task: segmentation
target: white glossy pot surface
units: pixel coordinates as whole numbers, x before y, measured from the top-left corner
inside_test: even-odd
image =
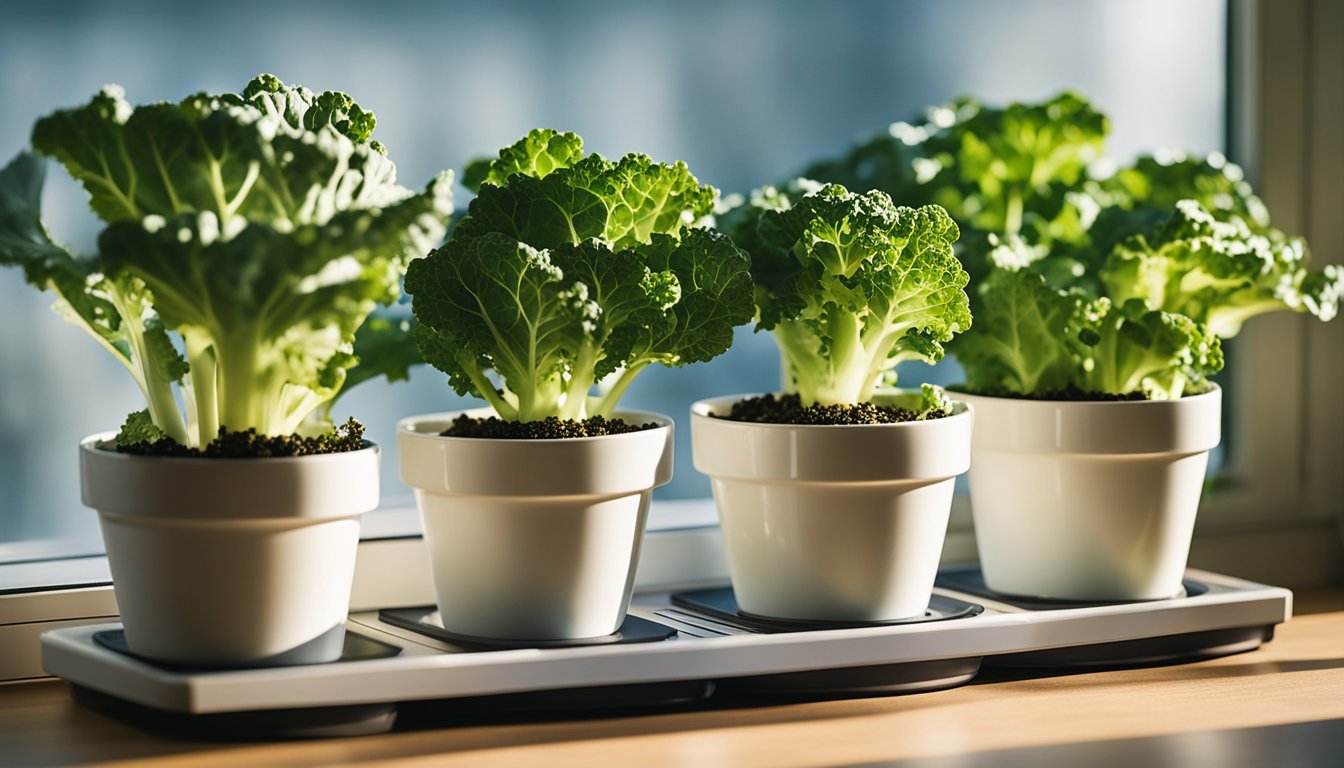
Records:
[[[127,642],[135,653],[160,660],[189,665],[239,666],[328,661],[340,657],[359,534],[359,515],[376,508],[379,498],[378,447],[353,452],[300,457],[253,459],[166,458],[121,454],[104,447],[113,434],[91,436],[80,445],[83,502],[98,511]]]
[[[698,401],[691,408],[694,465],[710,476],[724,534],[734,592],[742,611],[779,618],[849,621],[879,621],[920,615],[927,609],[945,535],[955,477],[969,465],[972,414],[961,404],[953,416],[935,420],[879,425],[796,425],[743,423],[712,417],[748,394]]]
[[[957,395],[973,405],[977,413],[970,480],[971,501],[981,562],[988,587],[1008,594],[1074,600],[1143,600],[1170,597],[1180,591],[1209,454],[1220,440],[1221,392],[1216,387],[1211,392],[1169,401],[1070,402]]]
[[[401,478],[415,490],[431,561],[437,599],[444,628],[461,635],[513,640],[573,639],[610,634],[621,626],[628,605],[653,488],[671,480],[673,427],[671,420],[658,414],[626,411],[615,414],[631,423],[657,422],[656,428],[621,435],[554,440],[460,438],[440,436],[459,413],[418,416],[401,421],[398,432]],[[489,408],[465,412],[474,418],[492,414]]]

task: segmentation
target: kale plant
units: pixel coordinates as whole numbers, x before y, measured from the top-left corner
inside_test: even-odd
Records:
[[[982,392],[1032,395],[1067,391],[1169,398],[1203,390],[1205,380],[1223,367],[1220,339],[1233,337],[1247,318],[1270,311],[1291,310],[1330,320],[1344,294],[1344,267],[1309,271],[1306,244],[1271,227],[1267,210],[1236,167],[1216,152],[1199,158],[1165,150],[1118,169],[1104,154],[1109,121],[1078,94],[1065,93],[1040,103],[987,107],[967,98],[929,110],[917,121],[894,124],[886,134],[863,143],[838,160],[814,164],[808,171],[820,180],[847,179],[887,191],[902,205],[943,204],[963,229],[958,254],[974,278],[971,306],[977,326],[954,341],[950,349],[966,369],[968,389]]]
[[[584,152],[579,136],[540,128],[500,152],[493,162],[473,164],[465,175],[478,194],[444,246],[410,267],[405,283],[418,324],[414,333],[424,359],[447,374],[456,392],[483,397],[505,421],[610,417],[629,384],[652,363],[674,366],[711,359],[729,348],[735,328],[753,317],[747,258],[725,235],[695,225],[712,211],[717,191],[698,182],[683,163],[659,164],[644,155],[630,154],[617,161]]]
[[[720,217],[719,224],[750,253],[758,313],[758,329],[771,331],[780,347],[786,392],[798,394],[803,405],[856,404],[871,401],[881,383],[895,383],[893,368],[905,359],[935,363],[943,357],[943,344],[972,325],[965,288],[969,277],[952,252],[959,230],[943,208],[933,205],[915,209],[896,206],[885,192],[852,193],[836,183],[808,192],[808,184],[800,183],[782,192],[771,187],[756,191],[749,203]],[[925,400],[936,397],[935,392],[925,392]]]
[[[86,190],[94,213],[104,222],[95,254],[75,255],[50,236],[39,215],[45,161],[23,152],[0,172],[0,263],[21,266],[29,283],[56,295],[56,309],[123,363],[144,393],[153,428],[185,447],[202,448],[223,432],[289,436],[340,390],[357,358],[352,349],[355,332],[376,306],[397,300],[405,266],[440,241],[451,210],[451,174],[442,174],[419,192],[400,186],[383,146],[371,137],[376,119],[342,92],[316,93],[262,74],[238,94],[195,94],[182,100],[131,107],[120,88],[109,86],[83,106],[54,113],[37,122],[31,139],[36,152],[57,159]]]

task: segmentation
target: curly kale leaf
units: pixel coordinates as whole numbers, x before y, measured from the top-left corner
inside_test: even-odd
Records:
[[[585,326],[592,323],[595,313],[584,294],[584,286],[569,280],[553,262],[550,251],[536,249],[498,232],[474,238],[452,237],[444,247],[412,265],[407,274],[406,291],[414,296],[413,309],[420,324],[415,336],[426,361],[447,373],[458,392],[472,392],[488,400],[502,416],[531,421],[545,416],[540,411],[561,398],[565,390],[564,375],[581,342]],[[503,379],[505,394],[499,394],[483,368],[493,369]]]
[[[516,143],[502,149],[495,159],[483,159],[469,165],[464,177],[464,183],[472,192],[479,192],[482,184],[507,185],[510,177],[516,174],[538,178],[543,178],[556,170],[569,167],[583,158],[583,147],[581,138],[574,133],[538,128],[530,132]]]
[[[1321,320],[1330,320],[1337,312],[1339,300],[1344,290],[1344,276],[1338,268],[1309,273],[1305,243],[1299,238],[1288,238],[1277,230],[1254,231],[1242,217],[1222,221],[1197,200],[1179,201],[1170,220],[1151,236],[1135,235],[1112,250],[1100,275],[1110,298],[1119,303],[1136,297],[1163,311],[1183,314],[1207,326],[1222,339],[1237,335],[1245,319],[1267,312],[1286,309],[1313,314]]]
[[[167,435],[156,426],[147,409],[129,414],[114,439],[119,446],[128,446],[140,444],[152,444],[164,439]]]
[[[1041,275],[1025,270],[996,269],[986,278],[974,284],[976,327],[956,340],[955,354],[965,369],[968,390],[987,393],[1004,392],[1024,394],[1067,390],[1079,371],[1077,336],[1087,305],[1086,297],[1051,287]]]
[[[673,366],[710,359],[728,349],[733,327],[751,320],[750,286],[745,255],[719,234],[692,228],[679,238],[660,234],[650,243],[618,251],[597,239],[540,251],[498,232],[471,238],[452,237],[446,246],[411,266],[406,283],[419,324],[415,338],[426,361],[448,374],[457,392],[484,397],[504,419],[527,421],[611,414],[630,382],[651,363]],[[600,379],[613,375],[616,381],[605,395],[590,403],[590,390]],[[497,387],[488,374],[497,373],[502,387]]]
[[[699,184],[684,163],[658,164],[645,155],[631,154],[614,163],[595,153],[577,160],[567,154],[562,160],[542,153],[530,157],[533,169],[507,149],[493,165],[467,215],[453,231],[467,238],[490,232],[501,232],[538,248],[555,248],[565,244],[576,245],[590,238],[601,238],[618,249],[649,240],[655,233],[675,235],[711,213],[717,193],[712,187]],[[559,133],[546,147],[567,136],[581,149],[577,135]],[[507,178],[499,185],[499,176],[507,172]],[[538,131],[519,143],[525,145]]]
[[[964,101],[956,108],[967,115],[929,138],[924,148],[935,170],[927,183],[934,190],[931,199],[947,208],[953,218],[981,231],[1013,235],[1022,231],[1030,213],[1048,220],[1052,211],[1062,207],[1063,193],[1083,178],[1089,162],[1101,154],[1110,122],[1081,95],[1066,92],[1039,104],[1014,103],[1000,109],[981,107],[970,111]]]
[[[932,363],[942,357],[942,344],[971,325],[966,293],[967,275],[951,251],[959,231],[944,210],[934,205],[918,209],[896,207],[885,193],[874,191],[859,195],[829,184],[786,209],[762,208],[750,239],[760,329],[773,331],[780,346],[788,388],[808,403],[837,404],[870,401],[885,373],[899,361],[918,358]]]
[[[1088,267],[1099,270],[1109,252],[1126,239],[1137,234],[1151,235],[1176,216],[1176,204],[1181,200],[1195,200],[1219,221],[1240,221],[1253,232],[1266,232],[1270,229],[1269,212],[1244,178],[1243,170],[1218,153],[1195,157],[1171,150],[1155,155],[1141,157],[1130,166],[1121,169],[1106,179],[1087,184],[1086,193],[1095,199],[1099,212],[1089,231],[1090,251],[1095,257]]]
[[[716,213],[716,228],[729,236],[738,246],[748,253],[751,259],[751,277],[757,284],[767,289],[773,288],[799,272],[801,267],[796,259],[792,258],[788,245],[771,245],[767,238],[771,232],[761,232],[761,221],[767,220],[766,213],[770,211],[785,211],[793,207],[794,202],[820,189],[824,184],[799,176],[779,188],[768,185],[752,191],[747,200],[735,195],[722,210]]]
[[[426,360],[447,374],[456,391],[482,396],[507,420],[609,416],[632,380],[651,363],[673,366],[709,359],[728,349],[733,327],[751,320],[752,304],[746,256],[722,235],[690,226],[712,211],[716,191],[697,182],[683,164],[663,165],[635,153],[613,163],[598,155],[581,156],[581,141],[573,135],[539,129],[505,150],[486,169],[478,165],[472,173],[481,179],[479,193],[445,246],[410,267],[406,283],[419,324],[415,337]],[[605,379],[605,393],[593,398],[591,390]]]
[[[621,369],[622,375],[616,386],[626,383],[644,367],[654,362],[670,367],[711,360],[726,351],[733,341],[733,328],[750,322],[754,315],[751,280],[745,255],[729,238],[713,230],[692,227],[678,239],[668,235],[655,235],[649,244],[638,244],[632,249],[650,272],[645,290],[657,311],[649,312],[642,322],[626,324],[615,348],[620,364],[614,368],[610,362],[599,368],[598,378]]]
[[[238,94],[196,94],[177,102],[131,107],[120,88],[107,87],[87,104],[42,118],[33,129],[34,148],[59,160],[89,193],[92,210],[107,223],[94,258],[73,263],[91,277],[75,292],[74,282],[48,282],[96,336],[144,326],[152,334],[143,345],[131,337],[129,363],[145,391],[155,423],[178,442],[196,448],[212,439],[221,427],[286,435],[339,390],[353,357],[354,332],[377,304],[396,300],[404,267],[441,241],[451,210],[451,175],[442,175],[419,193],[399,185],[384,146],[371,138],[376,119],[345,93],[310,91],[262,74]],[[158,359],[172,349],[163,327],[182,335],[190,372],[177,354]],[[180,378],[186,407],[185,430],[169,385]],[[151,357],[134,359],[139,348]]]
[[[1087,347],[1082,362],[1083,376],[1074,385],[1085,392],[1122,395],[1141,391],[1150,399],[1177,399],[1189,389],[1200,389],[1205,379],[1223,368],[1220,340],[1207,327],[1184,315],[1152,309],[1140,299],[1131,299],[1118,306],[1103,298],[1089,306],[1089,322],[1078,336]]]
[[[146,398],[150,414],[166,434],[185,441],[186,431],[170,388],[188,373],[188,365],[172,345],[163,324],[151,309],[152,299],[143,281],[132,275],[107,276],[96,259],[78,258],[53,241],[41,221],[40,201],[45,175],[45,161],[35,155],[23,152],[0,171],[0,265],[20,266],[29,284],[57,295],[55,309],[69,322],[82,329],[120,361],[132,375]]]

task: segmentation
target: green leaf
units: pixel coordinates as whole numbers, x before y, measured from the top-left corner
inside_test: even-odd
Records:
[[[353,349],[358,364],[347,373],[342,393],[365,381],[384,376],[390,382],[409,381],[411,368],[423,363],[413,337],[415,322],[408,318],[398,319],[382,317],[371,317],[356,330]]]
[[[576,245],[592,238],[604,239],[617,249],[648,241],[655,233],[674,234],[712,212],[716,191],[711,187],[700,185],[684,164],[657,164],[644,155],[630,154],[615,164],[595,153],[564,167],[553,168],[541,178],[510,166],[511,174],[503,185],[485,183],[457,229],[464,238],[497,231],[538,248],[557,248],[565,244]],[[493,165],[490,178],[497,176]]]
[[[108,224],[99,237],[99,253],[86,264],[50,257],[52,264],[77,265],[89,276],[76,288],[73,278],[56,287],[69,304],[69,311],[126,361],[146,393],[155,422],[183,444],[201,445],[221,422],[233,429],[285,435],[340,389],[356,359],[352,349],[354,333],[375,306],[397,300],[404,268],[440,242],[451,214],[451,174],[441,174],[420,193],[396,184],[395,167],[372,134],[377,121],[346,93],[316,93],[263,74],[238,94],[196,94],[179,101],[131,108],[118,88],[106,89],[85,106],[60,111],[38,122],[32,135],[35,148],[60,160],[89,193],[92,207]],[[179,417],[169,384],[189,370],[164,330],[180,332],[195,370],[183,386],[193,436],[164,422]]]
[[[1222,368],[1223,358],[1219,339],[1203,325],[1183,315],[1152,309],[1140,299],[1132,299],[1117,306],[1104,299],[1096,305],[1096,317],[1081,380],[1076,386],[1087,392],[1125,394],[1141,391],[1151,399],[1175,399]]]
[[[531,131],[516,143],[502,149],[496,159],[490,161],[484,166],[469,167],[465,186],[478,193],[482,184],[505,185],[513,175],[520,174],[540,179],[558,169],[570,167],[584,157],[582,139],[576,134],[548,129],[539,128]]]
[[[935,415],[952,415],[955,406],[953,401],[942,388],[928,383],[921,384],[920,403],[917,410],[919,420],[927,419]]]
[[[120,446],[129,446],[141,444],[152,444],[168,436],[155,425],[146,409],[129,414],[113,441]]]
[[[961,116],[947,128],[931,135],[923,149],[939,169],[927,183],[935,191],[930,199],[946,206],[953,218],[981,231],[1013,235],[1023,230],[1029,214],[1047,218],[1060,206],[1062,191],[1076,185],[1084,176],[1089,162],[1102,154],[1104,140],[1109,130],[1109,121],[1079,94],[1066,92],[1038,104],[1014,103],[1002,108],[970,108],[967,101],[950,108]]]
[[[1108,293],[1116,303],[1138,298],[1163,311],[1186,315],[1225,339],[1236,335],[1245,319],[1267,312],[1285,309],[1310,313],[1325,321],[1335,315],[1344,282],[1324,271],[1310,273],[1305,243],[1299,238],[1289,238],[1275,229],[1253,230],[1242,217],[1233,217],[1224,222],[1196,200],[1180,200],[1166,224],[1149,236],[1135,235],[1113,248],[1100,275]]]
[[[513,176],[507,186],[484,185],[468,207],[468,213],[454,228],[454,238],[479,237],[489,233],[499,233],[537,248],[557,248],[563,245],[575,245],[592,238],[600,238],[605,234],[608,211],[600,198],[586,189],[574,187],[567,183],[567,174],[553,173],[542,179],[519,175]]]
[[[973,392],[991,393],[1004,392],[1023,394],[1065,390],[1075,381],[1081,369],[1076,345],[1070,343],[1082,329],[1078,320],[1084,315],[1086,302],[1077,295],[1051,288],[1042,276],[1029,271],[995,270],[988,278],[976,284],[975,329],[957,339],[954,351],[966,374],[968,389]]]
[[[589,413],[609,416],[631,379],[649,364],[679,365],[712,357],[728,348],[732,325],[747,321],[752,311],[745,256],[720,235],[690,228],[712,211],[717,191],[698,182],[683,163],[657,164],[645,155],[631,154],[614,163],[596,154],[582,156],[582,142],[574,135],[540,128],[506,149],[487,167],[475,163],[470,174],[480,190],[445,246],[409,270],[405,290],[414,295],[413,310],[423,329],[416,335],[426,360],[448,374],[455,389],[484,397],[506,419],[577,418]],[[589,409],[590,392],[599,379],[617,377]],[[492,374],[505,385],[497,391]]]
[[[45,178],[45,161],[32,153],[21,153],[0,171],[0,264],[21,267],[29,284],[44,289],[51,285],[59,286],[77,296],[82,293],[83,283],[90,276],[91,264],[76,259],[68,250],[53,241],[41,221],[41,194]],[[93,307],[86,307],[92,321]]]
[[[940,360],[942,344],[971,325],[966,293],[967,275],[952,251],[959,230],[941,207],[899,208],[882,191],[854,194],[837,185],[828,185],[786,207],[776,202],[756,206],[760,211],[746,239],[753,247],[751,261],[759,314],[758,328],[774,331],[781,347],[787,380],[806,402],[851,403],[869,400],[894,364],[907,359]]]
[[[556,414],[563,399],[565,366],[575,357],[593,313],[580,285],[566,278],[561,269],[552,263],[550,251],[536,249],[498,232],[475,238],[452,237],[444,247],[413,263],[406,276],[406,291],[414,296],[413,311],[424,330],[415,335],[426,361],[456,378],[455,384],[471,383],[474,394],[492,400],[494,386],[485,384],[487,366],[500,374],[507,391],[517,397],[517,416],[524,421]]]
[[[752,321],[754,313],[748,257],[727,237],[713,230],[692,227],[679,238],[656,234],[650,244],[634,246],[649,271],[650,278],[643,285],[652,306],[647,323],[628,325],[632,330],[626,367],[653,361],[671,367],[710,360],[728,350],[733,340],[733,328]]]
[[[40,219],[40,203],[46,163],[34,155],[22,153],[0,172],[0,265],[20,266],[31,285],[57,294],[56,310],[73,325],[81,328],[126,366],[145,395],[151,411],[165,431],[174,436],[184,436],[170,387],[187,373],[189,367],[170,342],[163,326],[150,309],[152,299],[141,280],[129,275],[109,276],[96,271],[101,265],[92,260],[78,259],[51,239]]]
[[[87,190],[95,213],[108,222],[212,212],[225,233],[231,232],[235,217],[287,227],[324,223],[341,210],[380,207],[412,196],[411,191],[395,185],[395,169],[378,143],[369,140],[375,120],[346,94],[331,92],[316,95],[301,86],[285,86],[271,76],[261,76],[241,96],[197,94],[177,102],[130,107],[121,89],[110,86],[83,107],[59,111],[37,122],[32,143],[39,152],[56,157]]]

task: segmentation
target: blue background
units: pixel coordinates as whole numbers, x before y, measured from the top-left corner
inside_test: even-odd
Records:
[[[338,2],[239,2],[204,5],[180,2],[53,3],[31,8],[0,5],[0,163],[26,146],[33,121],[52,110],[85,102],[104,83],[121,83],[132,103],[178,98],[195,91],[236,91],[260,71],[319,90],[346,90],[380,118],[376,136],[387,145],[404,184],[418,187],[440,168],[457,169],[541,125],[577,131],[591,149],[612,156],[640,150],[661,161],[684,160],[701,180],[733,193],[776,180],[924,108],[966,92],[992,102],[1044,98],[1065,87],[1081,90],[1113,118],[1112,153],[1121,160],[1162,147],[1220,150],[1224,143],[1226,9],[1222,0],[1112,0],[1082,3],[1059,0],[904,2],[707,1],[522,3]],[[138,390],[119,364],[49,310],[51,299],[25,285],[17,269],[0,269],[0,541],[59,538],[96,542],[94,516],[79,503],[76,444],[88,433],[117,428],[126,413],[143,407]],[[743,328],[732,351],[709,364],[645,372],[622,402],[674,415],[679,421],[677,476],[663,498],[708,496],[708,483],[690,465],[686,407],[700,397],[775,388],[779,365],[771,339]],[[366,385],[340,402],[337,416],[356,415],[384,447],[384,503],[403,503],[409,494],[397,479],[392,425],[406,415],[464,407],[436,371],[422,367],[408,383]],[[58,239],[88,250],[99,228],[78,187],[53,165],[45,201],[48,224]],[[955,370],[902,369],[902,384],[956,380]]]

